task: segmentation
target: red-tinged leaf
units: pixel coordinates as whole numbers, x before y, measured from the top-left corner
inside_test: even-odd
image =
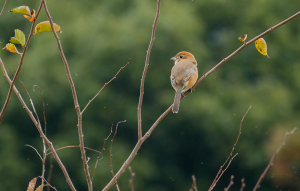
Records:
[[[33,22],[35,19],[36,14],[35,16],[35,12],[34,8],[31,12],[31,16],[23,15],[23,16],[31,22]]]
[[[35,191],[42,191],[44,186],[46,185],[39,185],[41,186],[37,187]]]
[[[10,12],[16,13],[19,14],[27,15],[31,15],[31,14],[30,10],[28,6],[20,6],[18,7],[17,7],[9,11]]]
[[[42,32],[52,32],[50,22],[48,21],[43,21],[45,22],[40,22],[35,28],[35,34]],[[55,23],[53,23],[55,30],[55,31],[60,33],[62,32],[60,28],[60,26]]]
[[[36,184],[37,178],[33,178],[29,183],[27,190],[28,191],[34,191],[35,186]]]
[[[13,53],[17,53],[20,54],[14,44],[10,43],[6,44],[6,46],[1,50],[6,50]]]

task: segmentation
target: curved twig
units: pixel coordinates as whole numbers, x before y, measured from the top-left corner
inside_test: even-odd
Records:
[[[160,0],[157,0],[157,7],[156,16],[154,22],[154,23],[152,26],[152,31],[151,38],[147,52],[144,69],[142,76],[140,88],[140,93],[138,107],[138,114],[137,112],[138,120],[138,139],[141,139],[142,137],[142,123],[141,114],[142,104],[144,92],[144,84],[147,71],[149,64],[149,60],[152,47],[154,42],[155,36],[156,27],[158,19],[158,17],[160,13]]]

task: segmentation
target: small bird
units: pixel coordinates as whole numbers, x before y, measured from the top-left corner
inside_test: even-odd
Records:
[[[171,71],[171,77],[170,75],[171,84],[175,90],[176,91],[174,101],[173,107],[172,109],[173,113],[178,113],[181,97],[181,93],[182,93],[192,88],[196,82],[198,78],[197,62],[192,54],[188,52],[184,51],[180,52],[175,56],[170,59],[176,62],[175,63]]]

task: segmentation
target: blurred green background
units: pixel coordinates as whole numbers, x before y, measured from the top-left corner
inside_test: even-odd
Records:
[[[143,145],[131,165],[136,175],[134,185],[136,190],[155,191],[188,190],[192,184],[191,175],[196,175],[199,190],[207,190],[212,182],[217,172],[229,154],[238,134],[240,121],[250,105],[252,107],[244,121],[240,138],[234,152],[239,153],[235,158],[216,186],[215,190],[221,190],[228,185],[231,174],[235,176],[234,184],[230,190],[240,190],[240,179],[245,178],[246,190],[251,190],[268,163],[274,150],[279,146],[286,132],[300,124],[300,16],[263,37],[267,42],[269,59],[259,54],[252,43],[208,77],[190,94],[183,100],[178,114],[170,113],[158,126],[150,137]],[[81,109],[118,70],[131,58],[130,64],[102,92],[87,109],[83,116],[83,126],[85,146],[98,150],[102,149],[104,139],[108,136],[111,126],[122,120],[128,120],[120,125],[113,146],[113,166],[115,173],[129,155],[137,140],[137,110],[140,82],[156,10],[156,0],[103,0],[99,1],[59,0],[46,1],[54,23],[60,24],[63,33],[59,35],[71,72],[76,88]],[[145,133],[154,122],[173,102],[174,91],[170,84],[169,76],[173,63],[170,58],[182,50],[192,52],[198,61],[199,76],[203,75],[220,61],[243,44],[237,39],[247,33],[249,40],[300,10],[300,0],[244,0],[236,1],[214,0],[162,0],[156,33],[145,83],[145,92],[142,111],[143,132]],[[45,104],[48,136],[56,148],[79,144],[76,125],[77,119],[70,87],[55,39],[51,33],[42,33],[32,37],[19,77],[29,91],[41,120],[43,116],[42,102],[38,91],[33,91],[33,86],[37,85],[41,88]],[[13,92],[0,127],[0,191],[9,190],[19,191],[26,190],[29,181],[34,177],[41,175],[42,167],[41,160],[33,149],[25,146],[27,144],[34,146],[41,153],[43,149],[41,139],[35,127]],[[261,191],[300,190],[300,148],[299,131],[287,139],[286,145],[275,160],[275,164],[267,174],[261,185]],[[28,36],[31,24],[21,16],[7,11],[21,5],[28,5],[32,9],[37,10],[40,2],[29,0],[9,0],[5,12],[0,18],[0,44],[1,50],[14,34],[14,29],[20,29]],[[77,190],[87,190],[86,182],[79,148],[68,148],[58,152]],[[112,177],[109,165],[110,140],[95,172],[94,190],[101,190]],[[58,165],[55,160],[51,184],[59,190],[70,190]],[[21,56],[0,50],[0,56],[5,63],[15,71]],[[1,109],[5,100],[9,86],[5,78],[0,78],[0,101]],[[120,190],[130,190],[129,184],[130,174],[127,169],[119,180]],[[87,149],[87,155],[90,159],[89,166],[92,174],[98,154]],[[31,109],[29,99],[20,83],[15,82],[27,104]],[[48,20],[43,9],[38,18],[38,22]],[[46,162],[46,178],[49,172],[50,156]],[[4,0],[0,0],[0,8],[4,4]],[[116,190],[115,186],[110,190]]]

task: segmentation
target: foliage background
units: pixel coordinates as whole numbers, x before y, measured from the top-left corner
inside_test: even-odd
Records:
[[[199,190],[206,190],[228,155],[236,139],[240,121],[248,107],[253,106],[243,124],[242,133],[235,151],[239,153],[214,190],[221,190],[229,184],[230,175],[235,175],[235,183],[231,190],[240,190],[240,178],[245,178],[247,191],[252,189],[269,160],[273,152],[281,142],[286,131],[299,126],[300,100],[300,46],[300,18],[297,18],[263,37],[268,43],[269,59],[259,54],[251,44],[202,82],[193,93],[183,100],[178,114],[169,114],[160,124],[151,136],[144,144],[131,165],[136,175],[134,182],[135,190],[188,190],[192,182],[191,175],[195,173]],[[84,114],[83,125],[86,146],[100,151],[113,123],[126,119],[128,121],[120,125],[113,146],[113,165],[115,173],[129,155],[137,140],[137,106],[139,94],[139,87],[156,8],[156,0],[133,0],[89,1],[53,0],[47,2],[49,10],[54,21],[61,26],[63,33],[59,35],[74,79],[81,109],[95,95],[105,82],[109,81],[121,66],[125,65],[128,58],[132,58],[130,63],[87,109]],[[171,68],[173,64],[169,59],[181,50],[191,51],[197,59],[200,76],[206,72],[242,44],[236,39],[246,33],[250,39],[300,10],[299,0],[256,0],[252,1],[196,0],[163,0],[145,85],[145,93],[142,112],[143,132],[145,132],[163,111],[173,103],[174,93],[169,78]],[[71,92],[55,39],[51,33],[41,33],[32,39],[19,76],[29,92],[42,119],[42,104],[38,91],[32,91],[33,84],[41,87],[46,106],[47,132],[49,138],[57,148],[79,144],[76,125],[77,121]],[[41,174],[42,163],[34,150],[24,145],[30,144],[42,152],[42,141],[31,120],[23,110],[16,96],[13,94],[0,127],[0,190],[24,191],[32,178]],[[287,145],[277,158],[274,166],[262,183],[262,190],[300,190],[300,150],[299,132],[288,139]],[[37,10],[40,1],[9,0],[5,12],[0,18],[0,46],[4,47],[17,28],[28,34],[31,25],[20,15],[6,12],[19,5],[27,5]],[[79,148],[69,148],[58,152],[78,191],[87,189]],[[105,152],[97,168],[94,183],[95,190],[101,190],[111,178],[109,163],[109,140]],[[54,171],[51,182],[59,190],[70,190],[58,165],[54,161]],[[0,51],[1,59],[15,71],[19,61],[19,56],[5,51]],[[0,78],[0,104],[4,103],[9,86],[5,79]],[[128,182],[130,175],[127,170],[118,182],[122,190],[129,190]],[[87,150],[91,173],[98,153]],[[29,106],[30,105],[22,86],[17,82],[18,87]],[[48,19],[42,10],[37,22]],[[49,157],[47,163],[47,171],[49,167]]]

